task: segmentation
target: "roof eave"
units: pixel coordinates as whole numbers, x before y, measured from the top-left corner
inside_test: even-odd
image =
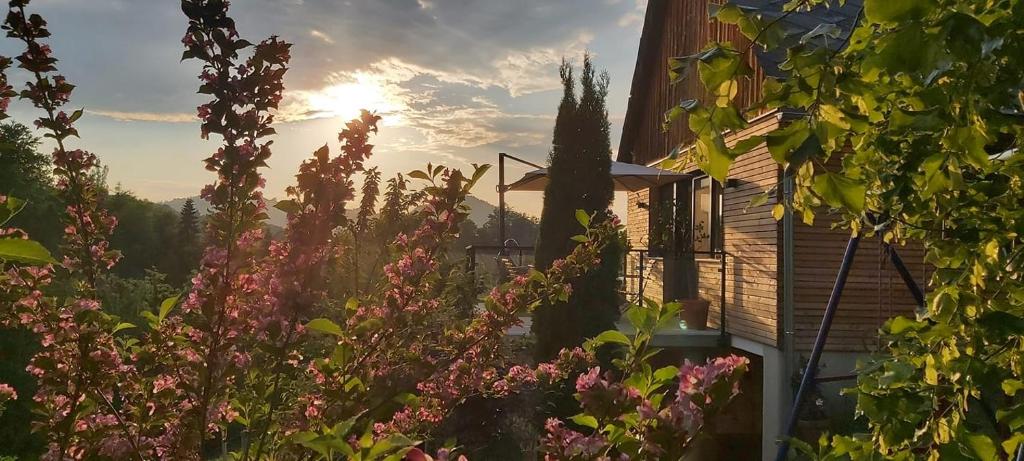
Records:
[[[637,59],[631,84],[618,152],[617,161],[628,163],[633,163],[632,152],[633,144],[639,119],[643,112],[642,107],[645,102],[650,85],[645,84],[651,72],[658,67],[652,61],[658,57],[661,39],[664,28],[665,12],[669,0],[650,0],[647,7],[637,55]]]

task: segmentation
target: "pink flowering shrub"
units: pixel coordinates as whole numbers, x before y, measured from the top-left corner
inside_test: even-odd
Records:
[[[48,442],[45,459],[197,459],[231,453],[232,459],[433,459],[419,446],[462,401],[474,396],[502,397],[528,388],[556,383],[593,364],[593,348],[606,343],[629,345],[619,380],[595,367],[577,379],[582,413],[574,423],[600,429],[584,436],[560,422],[550,422],[544,445],[552,459],[585,459],[608,455],[675,453],[696,433],[704,419],[736,393],[735,377],[746,367],[742,359],[722,359],[701,367],[650,369],[646,346],[654,329],[675,311],[657,306],[629,311],[640,320],[636,339],[606,332],[585,349],[563,350],[554,362],[529,366],[513,362],[503,351],[504,333],[537,305],[569,297],[572,282],[598,263],[602,247],[620,232],[617,219],[583,227],[576,250],[545,273],[533,271],[489,292],[480,306],[463,306],[449,296],[455,269],[445,250],[468,215],[464,200],[488,167],[477,167],[469,174],[433,164],[408,176],[422,182],[411,232],[400,232],[386,251],[380,277],[350,299],[334,299],[331,274],[354,251],[338,229],[365,229],[365,222],[348,223],[344,211],[355,198],[353,178],[364,171],[380,117],[366,111],[344,125],[337,150],[324,145],[302,164],[286,199],[275,205],[289,215],[285,234],[265,247],[262,224],[266,217],[261,170],[271,155],[273,113],[281,99],[290,45],[272,37],[255,44],[239,37],[225,0],[183,0],[182,8],[188,20],[183,58],[202,61],[199,92],[212,98],[197,109],[203,139],[219,135],[223,144],[203,162],[217,179],[201,191],[213,211],[206,224],[208,247],[187,291],[143,313],[146,325],[133,325],[105,312],[96,297],[96,279],[119,261],[106,240],[117,224],[97,203],[96,155],[69,147],[82,111],[64,112],[74,86],[57,73],[56,60],[43,40],[50,35],[43,18],[25,11],[29,0],[13,0],[2,29],[26,48],[15,60],[34,77],[16,94],[1,71],[15,61],[0,57],[0,110],[17,94],[44,112],[35,125],[55,140],[54,169],[67,210],[61,262],[19,230],[3,227],[22,204],[14,198],[0,197],[1,325],[28,329],[38,335],[40,349],[27,368],[40,384],[33,398],[41,417],[33,422]],[[50,287],[57,280],[70,282],[72,293],[57,295]],[[16,390],[0,383],[0,404],[17,397]],[[667,383],[679,375],[678,391],[667,398]],[[437,460],[457,457],[450,448],[435,451]]]
[[[738,356],[712,358],[702,366],[686,360],[681,367],[667,366],[654,370],[649,362],[659,351],[648,346],[657,330],[677,321],[680,305],[672,303],[663,305],[649,303],[645,306],[632,306],[626,314],[637,333],[632,339],[617,331],[607,331],[587,343],[588,350],[604,344],[618,344],[624,346],[625,356],[614,361],[615,369],[603,372],[600,367],[594,367],[576,379],[576,398],[583,412],[570,419],[584,432],[570,428],[565,422],[550,418],[545,425],[546,435],[541,442],[547,460],[590,460],[594,459],[649,460],[678,460],[687,452],[696,435],[700,433],[706,421],[720,411],[739,391],[739,380],[748,368],[749,360]]]

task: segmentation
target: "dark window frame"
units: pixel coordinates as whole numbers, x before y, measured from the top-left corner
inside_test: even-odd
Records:
[[[702,175],[650,189],[650,202],[648,206],[648,250],[651,256],[658,257],[674,251],[685,252],[675,243],[689,238],[688,250],[694,252],[697,257],[715,257],[724,251],[724,221],[723,217],[724,189],[720,183],[706,175]],[[710,182],[711,198],[707,219],[710,229],[705,233],[710,240],[707,250],[696,251],[696,242],[692,241],[695,234],[697,206],[697,191],[701,182]],[[671,228],[665,230],[666,219],[662,212],[667,208],[673,212],[668,224]],[[686,219],[685,223],[680,221],[677,215],[684,215]],[[672,194],[673,200],[665,200],[666,194]],[[666,244],[666,238],[673,241]]]

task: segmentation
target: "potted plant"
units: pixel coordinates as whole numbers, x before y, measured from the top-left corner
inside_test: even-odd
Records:
[[[659,200],[656,211],[652,217],[653,224],[650,236],[651,256],[662,257],[664,274],[664,300],[681,303],[680,319],[688,329],[702,330],[707,328],[707,324],[710,301],[700,298],[698,287],[698,270],[696,260],[695,246],[709,237],[702,225],[692,225],[689,207],[681,200]]]

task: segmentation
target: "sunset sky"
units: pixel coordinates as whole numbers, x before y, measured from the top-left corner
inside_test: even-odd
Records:
[[[430,162],[468,168],[470,163],[495,163],[498,151],[514,153],[540,164],[547,156],[560,89],[556,68],[564,55],[578,63],[585,49],[592,53],[599,68],[607,69],[612,79],[608,101],[614,147],[618,144],[646,0],[234,0],[231,7],[241,36],[255,42],[274,33],[294,44],[269,172],[266,196],[281,197],[301,161],[326,142],[336,149],[336,134],[344,120],[357,114],[360,106],[376,110],[385,117],[372,165],[380,165],[385,177],[418,168]],[[212,179],[199,162],[219,146],[219,138],[201,141],[194,109],[205,100],[196,94],[198,62],[179,62],[186,21],[176,0],[39,0],[31,5],[50,22],[51,42],[61,72],[77,85],[71,107],[85,107],[87,114],[78,124],[82,139],[74,145],[93,151],[110,167],[109,181],[156,202],[195,194]],[[510,205],[532,214],[540,214],[540,193],[510,193]],[[496,204],[496,168],[474,193]],[[15,119],[28,124],[37,115],[34,109],[16,101],[11,111]],[[18,54],[15,41],[7,40],[0,49],[3,55]],[[528,168],[510,165],[509,176],[516,179]],[[11,77],[20,83],[25,76],[16,74]]]

